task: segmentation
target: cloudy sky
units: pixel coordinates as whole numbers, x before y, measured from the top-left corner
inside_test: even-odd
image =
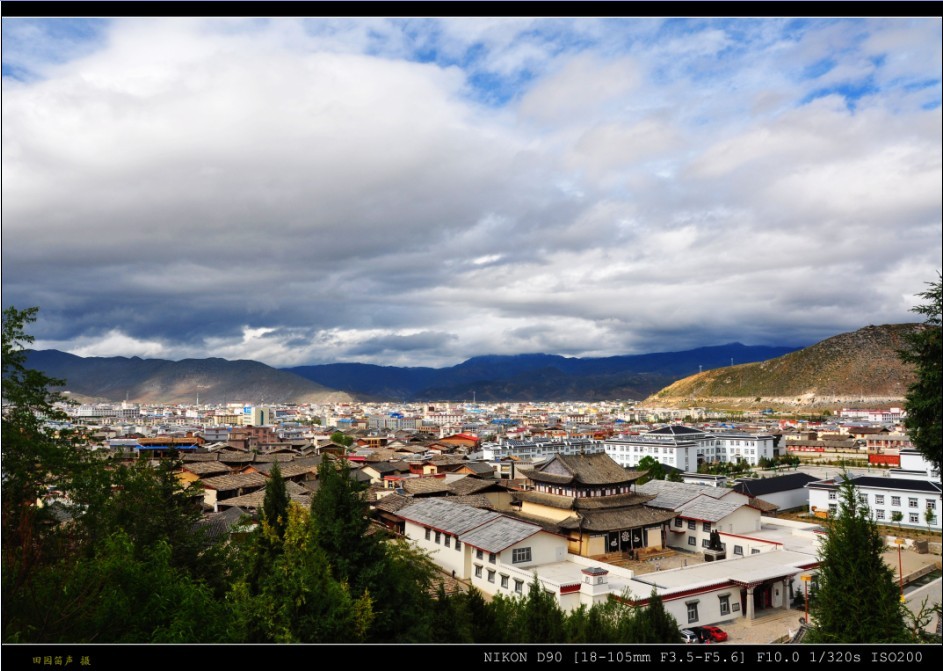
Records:
[[[941,266],[941,20],[899,20],[284,19],[40,20],[4,18],[2,65],[2,307],[39,305],[36,346],[98,356],[250,358],[281,366],[348,360],[399,365],[451,365],[476,354],[541,352],[585,357],[665,351],[726,343],[804,345],[862,326],[916,320],[909,310]]]

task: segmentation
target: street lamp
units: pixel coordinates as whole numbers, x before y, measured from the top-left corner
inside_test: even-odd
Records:
[[[805,574],[800,576],[800,578],[804,585],[805,599],[805,622],[808,626],[809,622],[809,597],[808,593],[809,583],[813,577],[811,575]]]
[[[902,546],[905,544],[905,539],[898,537],[893,541],[897,546],[898,551],[899,567],[899,576],[900,598],[902,602],[904,601],[903,586],[902,558],[901,551]]]

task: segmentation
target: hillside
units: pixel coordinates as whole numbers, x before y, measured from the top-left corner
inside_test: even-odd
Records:
[[[745,346],[737,342],[725,345],[699,348],[687,351],[591,358],[566,357],[547,354],[492,355],[474,357],[454,366],[439,369],[394,367],[354,363],[344,363],[295,367],[286,370],[331,388],[368,398],[407,401],[437,400],[522,401],[541,400],[552,401],[626,398],[641,399],[700,367],[708,369],[729,364],[732,357],[735,361],[760,361],[795,350],[787,347]]]
[[[911,368],[900,361],[897,351],[905,346],[905,334],[921,327],[917,324],[896,324],[868,327],[829,338],[807,348],[770,360],[707,371],[677,381],[647,399],[647,403],[669,406],[700,406],[750,408],[785,407],[831,408],[894,403],[902,402],[908,387],[915,379]]]
[[[352,400],[350,396],[297,376],[254,361],[232,361],[216,358],[175,361],[119,357],[81,357],[55,350],[42,350],[28,352],[27,366],[44,372],[52,377],[67,380],[63,390],[71,392],[79,399],[86,397],[116,401],[127,399],[136,402],[194,403],[198,397],[204,403],[243,402],[286,402],[305,403]]]

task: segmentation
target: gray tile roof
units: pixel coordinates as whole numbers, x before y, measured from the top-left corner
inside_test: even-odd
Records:
[[[719,500],[709,497],[701,496],[677,509],[680,514],[685,517],[708,522],[717,522],[734,512],[746,504],[736,501],[727,501]]]
[[[540,527],[523,521],[501,516],[459,536],[460,540],[464,543],[488,552],[497,553],[541,531]]]
[[[675,510],[684,504],[700,495],[704,495],[713,498],[720,498],[729,493],[728,489],[685,483],[680,483],[658,480],[653,480],[641,485],[636,485],[636,491],[641,494],[654,495],[654,499],[646,504],[653,507]]]
[[[407,520],[456,535],[462,534],[500,516],[496,513],[482,510],[451,502],[444,498],[435,497],[423,499],[399,511],[398,515]]]

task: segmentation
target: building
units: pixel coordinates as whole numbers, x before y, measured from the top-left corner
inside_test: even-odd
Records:
[[[897,524],[910,527],[926,527],[940,532],[941,483],[925,479],[908,479],[895,477],[861,476],[852,479],[860,501],[868,505],[876,522],[880,524]],[[813,482],[807,485],[809,492],[809,510],[814,513],[837,514],[840,509],[840,487],[843,481],[842,475],[831,479]],[[900,520],[894,518],[899,514]]]
[[[569,552],[586,557],[616,552],[635,556],[664,547],[667,525],[675,513],[650,508],[644,505],[651,497],[633,492],[633,484],[644,472],[625,470],[605,454],[557,455],[523,474],[529,479],[529,489],[512,495],[520,507],[520,516],[525,519],[534,519],[564,535],[569,541]]]
[[[682,425],[670,425],[635,436],[623,436],[605,441],[605,452],[623,467],[635,468],[644,457],[651,457],[661,463],[688,472],[695,472],[700,464],[720,462],[744,462],[752,466],[758,465],[761,458],[772,459],[774,455],[775,438],[770,434],[763,434],[729,431],[713,433]]]
[[[800,472],[770,478],[754,479],[742,479],[734,485],[733,490],[753,498],[760,498],[769,503],[773,504],[780,510],[787,510],[797,508],[807,508],[809,501],[809,491],[805,485],[817,481],[816,477]]]

